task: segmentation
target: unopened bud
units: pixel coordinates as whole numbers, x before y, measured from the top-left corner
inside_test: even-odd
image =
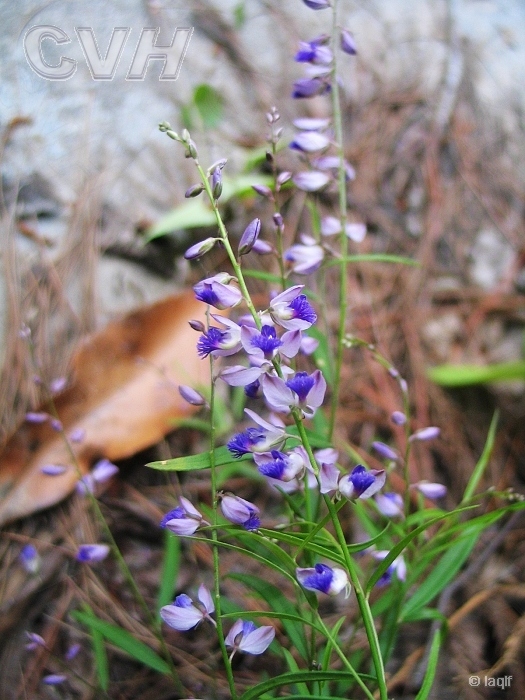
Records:
[[[211,250],[219,239],[213,237],[209,237],[200,242],[195,244],[186,250],[184,254],[184,258],[188,260],[198,259],[200,257]]]
[[[292,173],[288,171],[283,171],[278,175],[277,179],[277,183],[280,187],[281,186],[290,180],[292,176]]]
[[[185,153],[185,157],[187,158],[191,158],[195,160],[198,158],[198,154],[196,146],[194,142],[190,139],[186,144],[187,147]]]
[[[191,198],[196,197],[202,193],[204,189],[203,185],[201,183],[197,183],[193,185],[185,192],[185,198]]]
[[[175,131],[171,130],[167,130],[166,133],[171,139],[178,141],[180,141],[180,137],[179,136]]]
[[[191,320],[188,322],[191,328],[196,331],[202,333],[204,333],[206,329],[205,325],[200,321],[198,320]]]
[[[261,223],[260,219],[256,218],[247,226],[243,234],[239,243],[238,252],[240,256],[248,254],[252,249],[259,235],[261,228]]]
[[[211,186],[213,197],[216,201],[221,196],[223,184],[222,183],[222,174],[220,168],[215,168],[211,175]]]
[[[273,218],[274,223],[277,228],[281,228],[284,226],[284,222],[282,216],[279,212],[275,212],[277,213],[274,213],[272,218]]]
[[[260,185],[256,184],[258,185],[252,185],[252,189],[257,193],[262,196],[271,199],[273,199],[273,194],[270,188],[264,185]]]
[[[159,123],[159,129],[161,132],[165,132],[170,129],[171,129],[171,126],[169,122],[165,121]]]

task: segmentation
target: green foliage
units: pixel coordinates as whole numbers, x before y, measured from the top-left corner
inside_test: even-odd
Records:
[[[427,370],[427,374],[430,379],[437,384],[447,387],[458,387],[506,381],[525,380],[525,361],[516,361],[482,366],[465,364],[463,365],[443,365],[431,368]]]
[[[100,619],[91,614],[79,611],[75,611],[70,614],[74,619],[101,635],[108,641],[126,653],[137,661],[150,668],[164,674],[169,674],[170,670],[169,665],[149,647],[135,638],[131,633],[124,629]]]

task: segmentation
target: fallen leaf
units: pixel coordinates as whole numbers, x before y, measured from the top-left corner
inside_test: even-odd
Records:
[[[71,382],[68,388],[55,399],[54,404],[66,436],[76,429],[86,431],[80,445],[65,440],[64,435],[53,430],[48,423],[40,424],[24,423],[11,438],[0,456],[0,525],[55,504],[71,493],[81,475],[87,473],[94,461],[103,457],[113,460],[125,458],[157,442],[173,428],[173,422],[192,413],[195,409],[183,400],[178,391],[179,383],[196,387],[209,385],[209,363],[199,358],[196,352],[197,334],[187,325],[190,319],[204,320],[204,305],[195,300],[193,293],[188,291],[127,315],[124,319],[111,323],[102,331],[84,341],[74,355],[72,362]],[[49,464],[66,466],[63,474],[51,476],[42,473],[42,467]],[[50,405],[38,409],[51,412]]]

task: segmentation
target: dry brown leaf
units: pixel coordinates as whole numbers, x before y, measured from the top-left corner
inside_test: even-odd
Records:
[[[62,435],[52,430],[48,423],[40,425],[25,423],[11,438],[0,456],[0,491],[4,496],[0,504],[0,525],[57,503],[73,490],[81,472],[86,474],[95,459],[105,457],[114,461],[130,456],[156,442],[173,429],[173,420],[189,415],[194,409],[180,397],[177,387],[181,383],[196,387],[209,384],[209,363],[199,358],[196,352],[196,333],[187,325],[190,319],[203,319],[203,304],[196,301],[192,293],[188,292],[167,299],[130,314],[120,321],[111,323],[101,332],[87,339],[75,353],[72,363],[72,383],[55,401],[56,410],[67,434],[76,429],[85,429],[85,437],[81,444],[67,444]],[[40,469],[47,464],[65,465],[68,469],[59,476],[47,476]]]

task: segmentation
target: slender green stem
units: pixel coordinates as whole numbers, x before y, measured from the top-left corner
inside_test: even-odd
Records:
[[[368,688],[352,665],[327,626],[326,625],[320,616],[318,616],[318,624],[322,627],[324,635],[330,642],[346,668],[354,677],[359,686],[370,700],[374,700],[374,696]]]
[[[228,255],[231,264],[234,270],[241,292],[256,325],[259,330],[262,328],[262,323],[260,318],[251,299],[242,271],[241,267],[235,255],[230,243],[228,234],[223,222],[215,200],[207,177],[201,165],[195,160],[196,165],[204,187],[214,211],[222,242]]]
[[[220,582],[219,553],[217,528],[218,522],[218,510],[219,502],[217,490],[217,480],[215,454],[215,419],[214,415],[215,399],[215,384],[213,376],[213,358],[210,354],[211,389],[210,387],[210,456],[212,503],[213,507],[213,527],[211,532],[213,559],[214,587],[214,601],[216,613],[216,626],[219,643],[224,664],[232,700],[236,700],[237,696],[231,663],[231,659],[226,648],[221,613]]]
[[[347,207],[346,176],[344,164],[344,152],[343,131],[339,87],[337,76],[337,8],[338,0],[333,0],[332,9],[332,41],[333,61],[331,87],[332,104],[335,138],[335,142],[339,159],[338,176],[339,213],[341,225],[340,244],[340,252],[342,260],[346,260],[348,252],[348,240],[346,234]],[[329,429],[329,438],[332,438],[334,432],[340,393],[340,380],[343,361],[344,349],[343,341],[345,333],[348,303],[347,298],[347,265],[344,261],[340,266],[339,293],[339,318],[335,368],[332,392],[332,399]]]
[[[367,636],[374,666],[376,673],[380,696],[381,700],[388,700],[388,693],[386,682],[384,666],[378,637],[368,598],[365,594],[359,579],[357,568],[348,550],[346,540],[336,511],[333,503],[329,496],[325,495],[324,499],[329,512],[330,512],[334,529],[341,548],[345,563],[356,597]]]

